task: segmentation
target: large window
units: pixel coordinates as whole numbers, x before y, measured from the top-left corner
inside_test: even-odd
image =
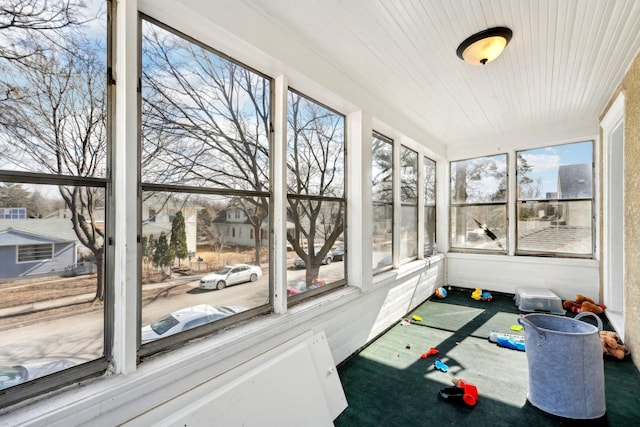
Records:
[[[104,269],[109,257],[105,247],[105,237],[112,226],[108,219],[110,185],[107,112],[107,2],[103,0],[80,2],[5,2],[2,7],[0,31],[0,139],[0,280],[0,343],[0,406],[55,389],[106,369],[111,341],[108,324],[110,278]]]
[[[289,246],[287,280],[287,296],[292,301],[330,289],[344,282],[346,257],[344,237],[345,221],[345,209],[344,116],[338,114],[290,89],[288,95],[287,161],[287,238]]]
[[[269,254],[268,232],[269,228],[270,179],[269,162],[270,80],[265,77],[150,19],[143,18],[141,22],[142,43],[141,60],[141,200],[141,331],[142,355],[176,342],[212,332],[230,323],[269,309],[270,292],[268,268]],[[170,328],[160,327],[174,323]]]
[[[450,216],[451,250],[489,251],[507,253],[507,154],[493,156],[483,157],[451,162],[451,209]]]
[[[428,256],[436,252],[436,241],[435,237],[436,229],[436,162],[425,156],[423,160],[424,200],[424,255]]]
[[[400,255],[401,262],[407,262],[417,257],[418,205],[418,156],[417,152],[401,145],[400,150],[400,184],[401,222]]]
[[[518,192],[517,215],[517,246],[516,250],[518,254],[538,254],[580,257],[593,257],[593,142],[589,141],[521,151],[517,153],[517,172]]]
[[[392,267],[393,243],[393,141],[375,132],[372,138],[372,205],[373,221],[372,250],[373,272],[375,273]]]

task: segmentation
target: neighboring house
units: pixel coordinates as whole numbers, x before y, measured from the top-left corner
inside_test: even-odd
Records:
[[[62,274],[77,265],[78,257],[78,241],[69,219],[22,219],[20,220],[0,220],[0,280],[18,277],[42,275],[41,276]]]
[[[188,251],[195,254],[197,247],[197,213],[200,207],[192,203],[179,200],[175,198],[155,194],[144,199],[142,205],[142,235],[147,238],[152,235],[156,240],[163,231],[169,241],[172,227],[172,223],[178,211],[181,211],[184,217]]]
[[[249,221],[248,215],[244,209],[239,207],[232,206],[219,212],[212,222],[212,227],[216,228],[220,235],[220,239],[228,246],[235,246],[251,248],[255,248],[255,228]],[[261,246],[266,247],[269,243],[268,218],[264,218],[260,231]]]

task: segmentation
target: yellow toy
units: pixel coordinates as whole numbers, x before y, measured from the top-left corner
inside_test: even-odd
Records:
[[[482,298],[482,291],[480,288],[476,288],[474,292],[472,293],[471,298],[475,300],[481,300]]]

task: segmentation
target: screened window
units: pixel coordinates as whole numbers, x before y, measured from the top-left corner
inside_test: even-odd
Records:
[[[373,216],[372,257],[374,274],[392,267],[393,259],[393,147],[392,140],[374,132],[372,139],[372,210]]]
[[[288,254],[287,293],[290,301],[330,289],[345,282],[345,262],[334,262],[334,249],[344,245],[345,211],[345,162],[344,117],[290,89],[288,95],[287,160],[287,241],[291,249]]]
[[[154,213],[155,221],[143,222],[141,228],[143,238],[141,268],[142,321],[141,330],[144,344],[140,352],[145,354],[186,339],[212,332],[230,323],[267,310],[270,293],[268,268],[269,242],[260,231],[269,229],[270,178],[269,161],[270,79],[153,20],[143,17],[141,21],[142,46],[141,55],[141,196],[141,210]],[[158,319],[176,312],[215,312],[217,308],[226,305],[240,306],[238,312],[225,312],[225,316],[208,316],[204,326],[176,334],[151,334],[149,326]],[[191,278],[181,294],[170,292],[158,308],[157,289],[159,284],[171,288],[171,279],[187,274]],[[233,278],[218,273],[223,267],[235,264],[250,264],[257,274]],[[178,296],[199,289],[188,302]],[[236,296],[232,285],[244,286],[241,298]]]
[[[53,252],[53,246],[50,244],[43,244],[39,245],[24,245],[18,247],[18,262],[26,262],[47,260],[52,258]]]
[[[517,254],[539,254],[580,257],[592,257],[594,249],[593,228],[593,177],[594,173],[593,158],[593,141],[587,141],[535,149],[517,152],[517,177],[518,187],[517,220]]]
[[[401,145],[400,152],[400,183],[401,220],[400,257],[402,263],[417,258],[418,204],[418,156],[417,152]]]
[[[498,155],[451,162],[451,212],[450,216],[451,244],[451,250],[489,251],[506,253],[507,241],[507,154]]]
[[[107,37],[107,2],[103,0],[87,0],[83,2],[4,2],[2,8],[2,43],[0,58],[0,90],[2,97],[0,112],[0,241],[0,282],[12,285],[3,289],[2,302],[4,308],[33,307],[40,302],[46,308],[16,310],[14,315],[2,318],[0,366],[10,366],[31,374],[7,381],[0,377],[0,407],[71,384],[85,377],[102,373],[108,366],[111,339],[105,319],[111,303],[108,298],[110,282],[105,267],[109,255],[104,246],[106,233],[112,226],[108,216],[110,187],[108,147],[107,72],[109,59]]]
[[[424,156],[423,170],[424,178],[424,250],[424,255],[427,256],[432,255],[436,250],[436,241],[435,237],[436,225],[436,162]]]

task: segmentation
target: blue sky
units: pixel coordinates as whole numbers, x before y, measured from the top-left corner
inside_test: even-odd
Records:
[[[527,175],[535,181],[540,177],[542,184],[542,195],[548,192],[557,192],[557,181],[558,169],[559,165],[592,163],[593,159],[593,144],[591,140],[586,142],[582,142],[522,151],[520,153],[533,169]]]

